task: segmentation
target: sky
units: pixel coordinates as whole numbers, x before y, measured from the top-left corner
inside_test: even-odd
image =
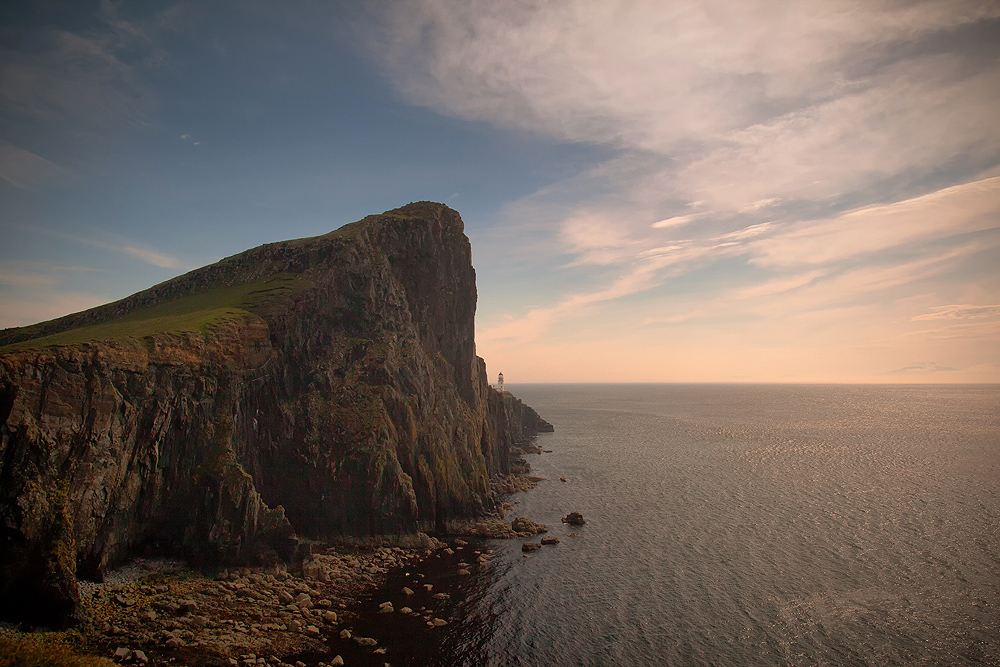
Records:
[[[420,200],[441,201],[461,212],[472,244],[478,284],[477,349],[493,375],[502,370],[508,382],[1000,382],[1000,1],[886,1],[448,0],[143,2],[11,1],[0,4],[0,325],[22,326],[105,303],[262,243],[321,234],[368,215]]]

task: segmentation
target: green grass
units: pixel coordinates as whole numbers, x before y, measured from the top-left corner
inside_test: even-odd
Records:
[[[82,653],[68,633],[49,633],[25,634],[14,632],[0,633],[0,667],[116,667],[114,662],[108,659]]]
[[[277,298],[292,296],[311,285],[300,277],[288,274],[280,274],[249,284],[219,288],[191,295],[145,308],[135,310],[120,318],[107,322],[70,329],[65,331],[0,347],[0,353],[62,345],[76,345],[91,342],[144,338],[155,334],[210,331],[212,327],[228,320],[241,319],[266,306]]]

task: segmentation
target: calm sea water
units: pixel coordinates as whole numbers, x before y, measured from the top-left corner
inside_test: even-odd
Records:
[[[430,564],[426,577],[453,594],[439,613],[452,621],[445,631],[397,626],[394,631],[417,639],[413,652],[391,656],[393,665],[1000,665],[1000,387],[990,386],[544,385],[511,386],[513,392],[555,425],[556,433],[540,435],[537,443],[553,453],[527,457],[535,474],[547,478],[535,490],[517,496],[517,513],[545,523],[562,542],[523,558],[519,541],[490,541],[495,557],[467,578],[449,575],[451,563]],[[589,523],[574,530],[559,518],[576,509]]]

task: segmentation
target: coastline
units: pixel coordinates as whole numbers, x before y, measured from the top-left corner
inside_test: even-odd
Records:
[[[55,632],[30,632],[7,626],[0,628],[0,639],[27,639],[43,646],[68,645],[84,655],[106,656],[121,664],[178,665],[228,665],[272,667],[337,664],[339,654],[347,664],[384,664],[389,648],[371,634],[376,628],[368,607],[389,580],[419,569],[425,561],[459,562],[472,569],[489,557],[481,548],[466,556],[469,545],[459,538],[449,545],[429,537],[433,548],[411,548],[375,546],[325,548],[297,567],[281,565],[217,571],[214,575],[196,571],[179,562],[165,559],[138,559],[110,573],[104,583],[81,582],[81,597],[87,617],[77,629]],[[411,596],[421,623],[430,622],[435,630],[448,624],[435,622],[449,598],[422,588]]]
[[[0,641],[24,641],[44,647],[66,647],[101,664],[248,667],[327,667],[331,665],[417,665],[421,654],[429,655],[460,612],[457,605],[468,582],[478,581],[493,552],[489,540],[525,538],[531,534],[516,532],[507,518],[515,511],[512,495],[529,490],[544,478],[533,477],[523,455],[543,452],[530,441],[511,454],[514,474],[493,480],[498,500],[495,515],[450,522],[443,540],[420,533],[394,540],[407,546],[387,546],[371,541],[313,546],[313,553],[300,563],[203,571],[171,558],[136,559],[108,573],[103,583],[79,581],[84,618],[77,628],[55,632],[0,624]]]

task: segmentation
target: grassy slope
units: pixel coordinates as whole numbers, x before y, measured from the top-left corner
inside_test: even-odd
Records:
[[[245,317],[273,302],[275,297],[290,296],[309,287],[308,281],[291,274],[280,274],[250,284],[213,289],[133,311],[112,321],[76,327],[48,335],[39,330],[32,338],[0,346],[0,353],[42,348],[61,345],[77,345],[90,342],[141,338],[160,333],[203,332],[223,321]],[[408,219],[433,215],[439,210],[441,205],[430,202],[418,202],[345,225],[325,235],[269,244],[301,247],[322,239],[337,237],[348,239],[357,238],[366,228],[370,220],[385,217]],[[20,328],[27,334],[47,323]]]
[[[0,347],[0,353],[21,350],[130,338],[139,339],[159,333],[204,332],[222,321],[243,318],[277,298],[291,296],[309,286],[307,281],[297,276],[281,274],[249,284],[213,289],[134,311],[114,321],[71,329],[54,334]]]

